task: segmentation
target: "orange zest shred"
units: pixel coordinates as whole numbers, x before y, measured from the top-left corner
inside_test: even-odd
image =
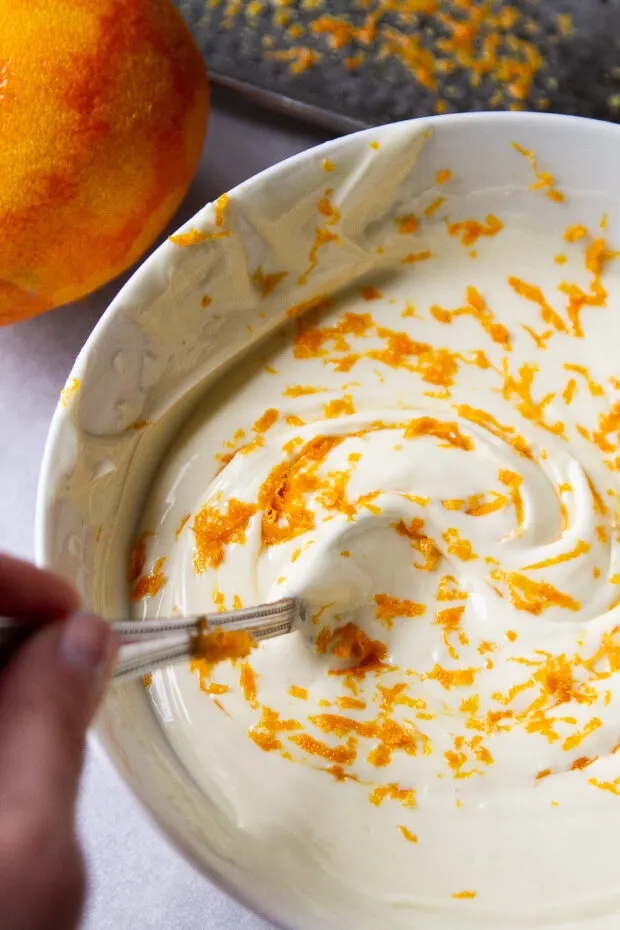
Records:
[[[205,504],[195,517],[192,528],[195,538],[194,570],[198,573],[203,573],[208,567],[217,568],[223,561],[226,547],[232,543],[244,544],[246,539],[246,533],[250,520],[257,510],[257,505],[246,503],[232,497],[228,502],[227,512],[223,513],[214,504]]]
[[[581,771],[588,767],[597,761],[598,757],[590,758],[585,756],[577,759],[572,763],[570,767],[570,771]]]
[[[603,782],[594,778],[589,779],[589,784],[601,790],[607,791],[616,796],[620,797],[620,777],[612,781]]]
[[[387,767],[392,761],[393,751],[391,747],[380,742],[367,756],[367,762],[377,768]]]
[[[288,274],[286,271],[267,274],[263,272],[262,267],[259,266],[255,271],[252,277],[252,281],[261,289],[261,301],[271,294]]]
[[[126,577],[129,583],[133,583],[140,577],[143,572],[146,559],[146,542],[148,538],[154,535],[151,531],[144,531],[135,541],[129,553]]]
[[[347,696],[342,696],[337,699],[337,703],[340,709],[345,710],[362,710],[366,708],[366,702],[358,699]]]
[[[274,408],[270,408],[256,421],[253,427],[253,431],[260,434],[267,432],[276,422],[279,416],[279,411]]]
[[[308,734],[296,734],[290,737],[289,740],[299,746],[302,751],[310,755],[314,755],[336,764],[345,765],[351,765],[355,760],[357,753],[354,745],[340,745],[333,747],[316,739]]]
[[[230,199],[228,194],[224,193],[214,203],[216,218],[216,227],[221,228],[224,224],[224,215]]]
[[[327,735],[332,734],[339,738],[354,734],[359,737],[369,739],[377,739],[392,751],[401,750],[410,755],[417,755],[419,736],[417,729],[410,725],[400,724],[393,720],[388,720],[380,718],[376,720],[361,721],[335,714],[321,714],[308,718],[315,726]]]
[[[414,253],[410,253],[403,258],[402,261],[403,264],[412,264],[420,262],[426,261],[432,257],[432,253],[429,249]]]
[[[577,383],[575,379],[571,378],[568,382],[562,395],[563,399],[567,406],[571,404],[574,397],[575,392],[577,388]]]
[[[397,524],[392,524],[392,528],[400,535],[409,539],[412,547],[423,556],[425,562],[419,563],[415,563],[416,570],[425,571],[434,571],[438,564],[441,558],[441,553],[433,540],[424,533],[424,521],[420,518],[413,518],[410,524],[405,523],[402,519]]]
[[[305,396],[324,391],[326,389],[319,387],[295,385],[289,387],[283,392],[284,396],[295,398],[301,396]]]
[[[416,803],[415,792],[413,789],[401,788],[396,782],[378,787],[370,793],[369,798],[370,803],[378,807],[387,799],[399,801],[405,808],[416,808]]]
[[[446,575],[441,578],[438,587],[436,597],[437,601],[450,601],[464,599],[468,599],[468,592],[461,590],[455,578],[451,575]]]
[[[294,75],[298,75],[303,73],[320,61],[322,57],[321,53],[309,48],[298,45],[285,49],[264,52],[266,57],[277,61],[289,62],[290,71]]]
[[[209,677],[215,665],[228,660],[235,661],[246,658],[258,644],[247,631],[228,631],[216,628],[211,629],[203,625],[198,638],[193,659],[190,664],[191,670],[199,672],[201,679]],[[218,685],[209,688],[209,693],[221,694],[228,692],[228,687]]]
[[[565,241],[573,243],[584,237],[589,233],[586,227],[580,224],[576,224],[568,227],[565,231],[563,237]]]
[[[427,344],[414,341],[406,333],[396,332],[384,327],[377,327],[377,335],[386,341],[386,346],[383,350],[375,349],[365,353],[366,357],[379,361],[395,369],[404,368],[418,373],[425,382],[446,388],[454,383],[454,377],[458,370],[457,355],[444,348],[434,348]],[[417,359],[414,365],[410,359]]]
[[[505,508],[508,502],[507,498],[503,495],[495,491],[491,491],[491,500],[485,500],[485,495],[475,495],[467,499],[467,505],[464,511],[466,515],[477,517],[489,515]]]
[[[132,600],[137,601],[146,598],[154,597],[164,586],[168,579],[163,573],[163,567],[166,561],[165,557],[160,557],[156,562],[151,572],[138,578],[133,588],[131,595]]]
[[[249,663],[245,662],[241,667],[240,676],[240,684],[245,700],[253,707],[257,706],[256,702],[257,690],[257,686],[256,675]],[[245,645],[241,648],[246,648]]]
[[[535,615],[539,615],[548,608],[555,606],[575,612],[579,611],[581,607],[580,603],[570,596],[560,591],[548,582],[540,581],[535,581],[518,572],[510,571],[503,571],[496,569],[491,572],[491,577],[500,582],[505,583],[508,588],[511,601],[517,609],[526,611]]]
[[[302,725],[295,719],[281,720],[278,712],[274,711],[268,707],[261,706],[261,718],[255,727],[249,730],[248,735],[262,750],[268,752],[282,749],[282,743],[278,736],[303,729]]]
[[[336,658],[349,663],[344,669],[332,669],[329,673],[339,675],[352,674],[356,677],[364,677],[367,672],[378,671],[388,668],[384,661],[387,656],[387,648],[384,643],[378,640],[371,640],[366,633],[353,623],[350,622],[331,631],[325,627],[326,633],[321,632],[317,640],[317,652],[326,652],[328,648]]]
[[[507,401],[515,396],[519,399],[515,407],[523,417],[531,421],[540,428],[553,434],[564,438],[564,424],[560,422],[550,423],[546,420],[544,412],[549,403],[554,399],[555,394],[549,394],[540,401],[535,402],[532,397],[532,389],[534,382],[534,375],[538,369],[534,366],[527,363],[523,364],[519,370],[518,377],[511,375],[508,368],[507,360],[504,359],[504,379],[503,396]]]
[[[189,247],[200,244],[207,241],[211,241],[227,237],[231,234],[229,230],[222,230],[218,232],[206,232],[192,228],[186,233],[177,234],[169,237],[169,241],[180,247]]]
[[[524,505],[520,490],[523,479],[520,475],[507,469],[500,469],[499,474],[499,479],[510,491],[511,501],[515,509],[518,529],[523,526],[524,518]]]
[[[454,737],[454,749],[446,751],[444,755],[455,779],[459,780],[482,774],[481,770],[475,767],[467,770],[465,766],[474,762],[479,762],[487,766],[494,764],[494,759],[482,742],[483,736],[477,735],[468,740],[463,736]]]
[[[618,451],[620,444],[620,402],[615,402],[607,413],[601,413],[599,416],[599,428],[586,436],[605,453],[610,453]],[[616,434],[614,438],[610,438],[612,434]]]
[[[301,286],[305,285],[310,275],[318,266],[318,254],[320,249],[332,243],[342,244],[341,238],[338,234],[331,231],[324,227],[316,227],[315,232],[315,238],[309,253],[309,265],[305,272],[298,278],[298,285]]]
[[[542,318],[546,324],[551,326],[558,332],[567,332],[567,326],[557,312],[550,305],[544,295],[540,287],[528,283],[519,278],[509,275],[508,282],[514,291],[520,296],[529,301],[538,305],[540,309]]]
[[[355,409],[351,395],[346,395],[342,398],[330,401],[324,405],[324,415],[326,419],[336,418],[342,416],[349,416],[355,414]]]
[[[446,221],[449,234],[454,237],[460,236],[462,245],[468,248],[476,244],[479,238],[484,237],[493,237],[503,230],[504,224],[496,216],[489,214],[486,218],[486,225],[475,219],[470,219],[463,221],[451,223]]]
[[[60,402],[63,407],[67,407],[72,397],[77,394],[80,388],[80,380],[74,377],[73,377],[65,388],[60,393]]]
[[[457,412],[460,417],[476,424],[486,429],[494,435],[510,444],[519,454],[531,460],[534,458],[533,452],[523,437],[516,435],[513,427],[507,426],[500,423],[493,416],[482,410],[466,405],[462,404],[457,406]]]
[[[282,743],[280,739],[270,732],[264,732],[260,730],[252,729],[248,731],[249,738],[260,748],[266,752],[274,751],[282,749]]]
[[[370,313],[363,313],[347,312],[338,320],[334,326],[320,328],[318,324],[322,314],[329,304],[317,304],[308,310],[306,320],[302,322],[296,337],[294,353],[296,358],[316,358],[325,356],[331,342],[332,351],[345,354],[350,352],[350,345],[346,339],[346,335],[363,336],[373,327],[373,320]]]
[[[364,300],[369,301],[380,299],[383,295],[376,287],[372,286],[366,286],[362,288],[362,296]]]
[[[229,692],[230,688],[226,685],[220,684],[213,682],[209,682],[203,689],[208,693],[214,695],[221,695]]]
[[[323,311],[331,307],[331,301],[324,295],[318,295],[318,296],[296,304],[288,308],[286,312],[287,317],[294,318],[301,316],[312,311],[319,312]]]
[[[342,782],[349,780],[357,782],[360,780],[356,776],[346,772],[345,771],[342,765],[335,764],[323,770],[333,776],[337,781]]]
[[[439,196],[431,203],[426,207],[424,211],[424,215],[429,218],[436,212],[440,209],[442,205],[446,202],[446,198],[442,196]]]
[[[454,422],[443,422],[431,417],[425,416],[410,421],[405,430],[404,439],[411,439],[422,436],[432,436],[456,448],[469,451],[475,447],[470,438],[462,434],[458,425]]]
[[[308,689],[304,688],[294,685],[292,685],[289,690],[289,694],[294,697],[300,700],[308,700]]]
[[[178,539],[188,522],[191,518],[191,513],[186,513],[182,518],[175,532],[175,538]]]
[[[413,618],[421,616],[425,613],[426,607],[424,604],[416,603],[410,600],[403,600],[384,594],[377,594],[373,597],[376,605],[376,617],[388,630],[392,628],[394,619],[397,618]]]
[[[444,689],[449,691],[453,687],[471,687],[474,683],[475,675],[479,669],[473,668],[450,670],[444,668],[438,664],[436,664],[430,672],[425,673],[424,678],[437,681]]]
[[[524,566],[524,570],[538,570],[569,561],[589,552],[591,545],[580,539],[572,550],[530,565]]]
[[[466,646],[470,641],[460,626],[461,621],[465,610],[465,606],[458,606],[446,608],[436,612],[434,624],[443,627],[443,640],[446,647],[451,658],[458,660],[458,653],[450,638],[455,636],[461,645]]]
[[[569,751],[575,748],[581,744],[581,742],[598,729],[604,725],[599,718],[594,717],[581,730],[574,733],[569,737],[564,740],[562,747],[564,751]]]
[[[415,215],[412,214],[396,219],[399,234],[411,234],[416,232],[419,227],[419,220]]]
[[[585,366],[566,363],[562,366],[566,371],[577,374],[584,378],[585,381],[592,396],[604,396],[604,391],[603,387],[592,379],[588,368]]]
[[[547,342],[555,332],[552,330],[546,330],[540,334],[536,333],[531,327],[525,324],[519,324],[522,329],[530,336],[537,346],[539,348],[543,350],[547,348]]]
[[[268,546],[288,541],[314,528],[314,513],[306,506],[305,495],[320,488],[320,480],[316,473],[318,467],[332,449],[342,442],[342,437],[330,437],[318,436],[303,445],[290,461],[285,461],[275,466],[259,490],[258,505],[263,512],[262,523],[262,537],[263,545]]]
[[[451,324],[454,318],[462,316],[472,316],[482,327],[492,341],[503,346],[508,351],[512,348],[510,336],[505,326],[497,322],[493,314],[480,293],[475,287],[469,286],[466,291],[466,305],[453,310],[447,310],[436,305],[430,308],[431,315],[440,323]]]
[[[567,314],[572,326],[572,334],[578,338],[583,338],[583,330],[581,320],[581,313],[584,307],[606,307],[608,293],[602,282],[602,277],[605,265],[610,260],[618,257],[620,253],[608,251],[604,238],[597,238],[586,248],[585,261],[586,270],[592,275],[589,293],[584,291],[577,283],[562,282],[559,286],[559,290],[568,297]]]
[[[319,215],[325,218],[323,225],[315,227],[315,237],[309,253],[309,266],[298,280],[298,285],[302,286],[306,284],[310,275],[318,266],[318,254],[320,249],[332,243],[342,244],[341,236],[327,228],[338,223],[340,219],[340,210],[331,202],[332,188],[326,190],[317,207]]]
[[[138,419],[133,421],[130,425],[126,427],[127,430],[136,431],[141,431],[149,426],[153,425],[153,421],[145,419]]]
[[[457,528],[450,528],[443,533],[443,538],[447,545],[448,552],[454,555],[460,560],[465,562],[477,559],[478,557],[473,551],[472,545],[470,541],[461,537]]]
[[[563,203],[566,199],[564,194],[555,187],[556,182],[554,176],[547,172],[541,172],[538,167],[537,161],[533,153],[513,141],[513,148],[529,161],[538,179],[530,185],[530,190],[544,190],[547,197],[557,203]]]

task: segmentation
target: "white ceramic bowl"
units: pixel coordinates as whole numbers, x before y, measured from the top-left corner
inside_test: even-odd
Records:
[[[164,451],[209,382],[248,344],[247,324],[253,325],[252,342],[279,326],[291,305],[329,291],[334,269],[316,274],[301,294],[283,290],[261,303],[262,317],[257,316],[258,293],[250,272],[276,250],[275,229],[287,229],[277,260],[283,269],[303,270],[314,227],[311,209],[326,186],[324,158],[336,165],[328,184],[344,193],[343,242],[338,267],[353,279],[373,266],[370,244],[401,198],[433,188],[437,167],[453,166],[456,195],[466,198],[473,190],[490,209],[508,193],[523,192],[523,208],[542,223],[558,223],[556,206],[546,198],[526,196],[533,179],[531,164],[514,156],[513,140],[533,150],[569,197],[560,222],[571,223],[571,194],[579,197],[581,222],[598,223],[603,209],[609,210],[609,237],[617,236],[620,220],[620,128],[608,124],[546,115],[472,113],[393,125],[343,138],[297,156],[247,181],[231,192],[226,211],[226,237],[213,204],[203,208],[182,231],[201,230],[211,237],[186,249],[167,241],[142,265],[108,308],[77,360],[51,426],[40,482],[36,544],[38,561],[73,579],[89,607],[111,617],[130,615],[125,573],[127,551],[144,503],[146,490]],[[177,847],[234,896],[281,926],[318,930],[335,924],[314,917],[312,901],[290,889],[287,902],[278,903],[277,880],[240,872],[217,852],[216,840],[223,827],[217,806],[198,789],[172,752],[140,682],[112,689],[97,723],[97,736],[119,772]],[[218,319],[200,305],[206,290],[227,306]],[[143,429],[129,428],[142,420],[150,424]]]

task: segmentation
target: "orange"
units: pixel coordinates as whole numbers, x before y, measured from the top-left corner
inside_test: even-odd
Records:
[[[195,173],[203,143],[209,106],[208,83],[202,58],[181,18],[169,0],[0,0],[0,326],[25,319],[87,294],[130,266],[148,247],[175,211]]]

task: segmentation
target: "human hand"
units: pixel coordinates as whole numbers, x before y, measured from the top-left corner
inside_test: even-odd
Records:
[[[18,651],[0,677],[0,927],[10,930],[74,930],[80,918],[85,886],[83,860],[75,834],[74,815],[87,728],[102,696],[117,649],[115,635],[103,620],[90,615],[76,613],[80,605],[78,595],[66,581],[26,563],[0,554],[0,615],[38,622],[41,628]]]

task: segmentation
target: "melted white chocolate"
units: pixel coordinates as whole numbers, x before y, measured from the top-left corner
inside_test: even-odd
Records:
[[[245,838],[259,839],[265,875],[282,901],[307,894],[316,920],[335,928],[573,927],[584,916],[591,926],[615,926],[620,900],[608,843],[592,844],[593,830],[612,832],[620,826],[620,648],[617,448],[619,437],[617,362],[619,277],[613,257],[592,243],[605,235],[596,228],[573,243],[498,211],[504,229],[468,245],[444,223],[428,222],[389,239],[381,273],[372,274],[311,315],[302,315],[243,360],[209,393],[171,449],[152,490],[142,523],[146,547],[145,577],[135,594],[139,616],[186,614],[301,595],[310,603],[315,619],[308,630],[260,646],[247,666],[219,665],[211,679],[184,667],[155,674],[150,693],[172,746],[189,772],[236,827],[227,854],[241,870],[259,867],[246,850]],[[342,652],[344,627],[351,622],[374,643],[375,663],[361,669]],[[583,339],[562,282],[572,282],[593,298],[580,313]],[[544,302],[525,290],[519,281],[540,287]],[[609,296],[596,306],[603,285]]]

